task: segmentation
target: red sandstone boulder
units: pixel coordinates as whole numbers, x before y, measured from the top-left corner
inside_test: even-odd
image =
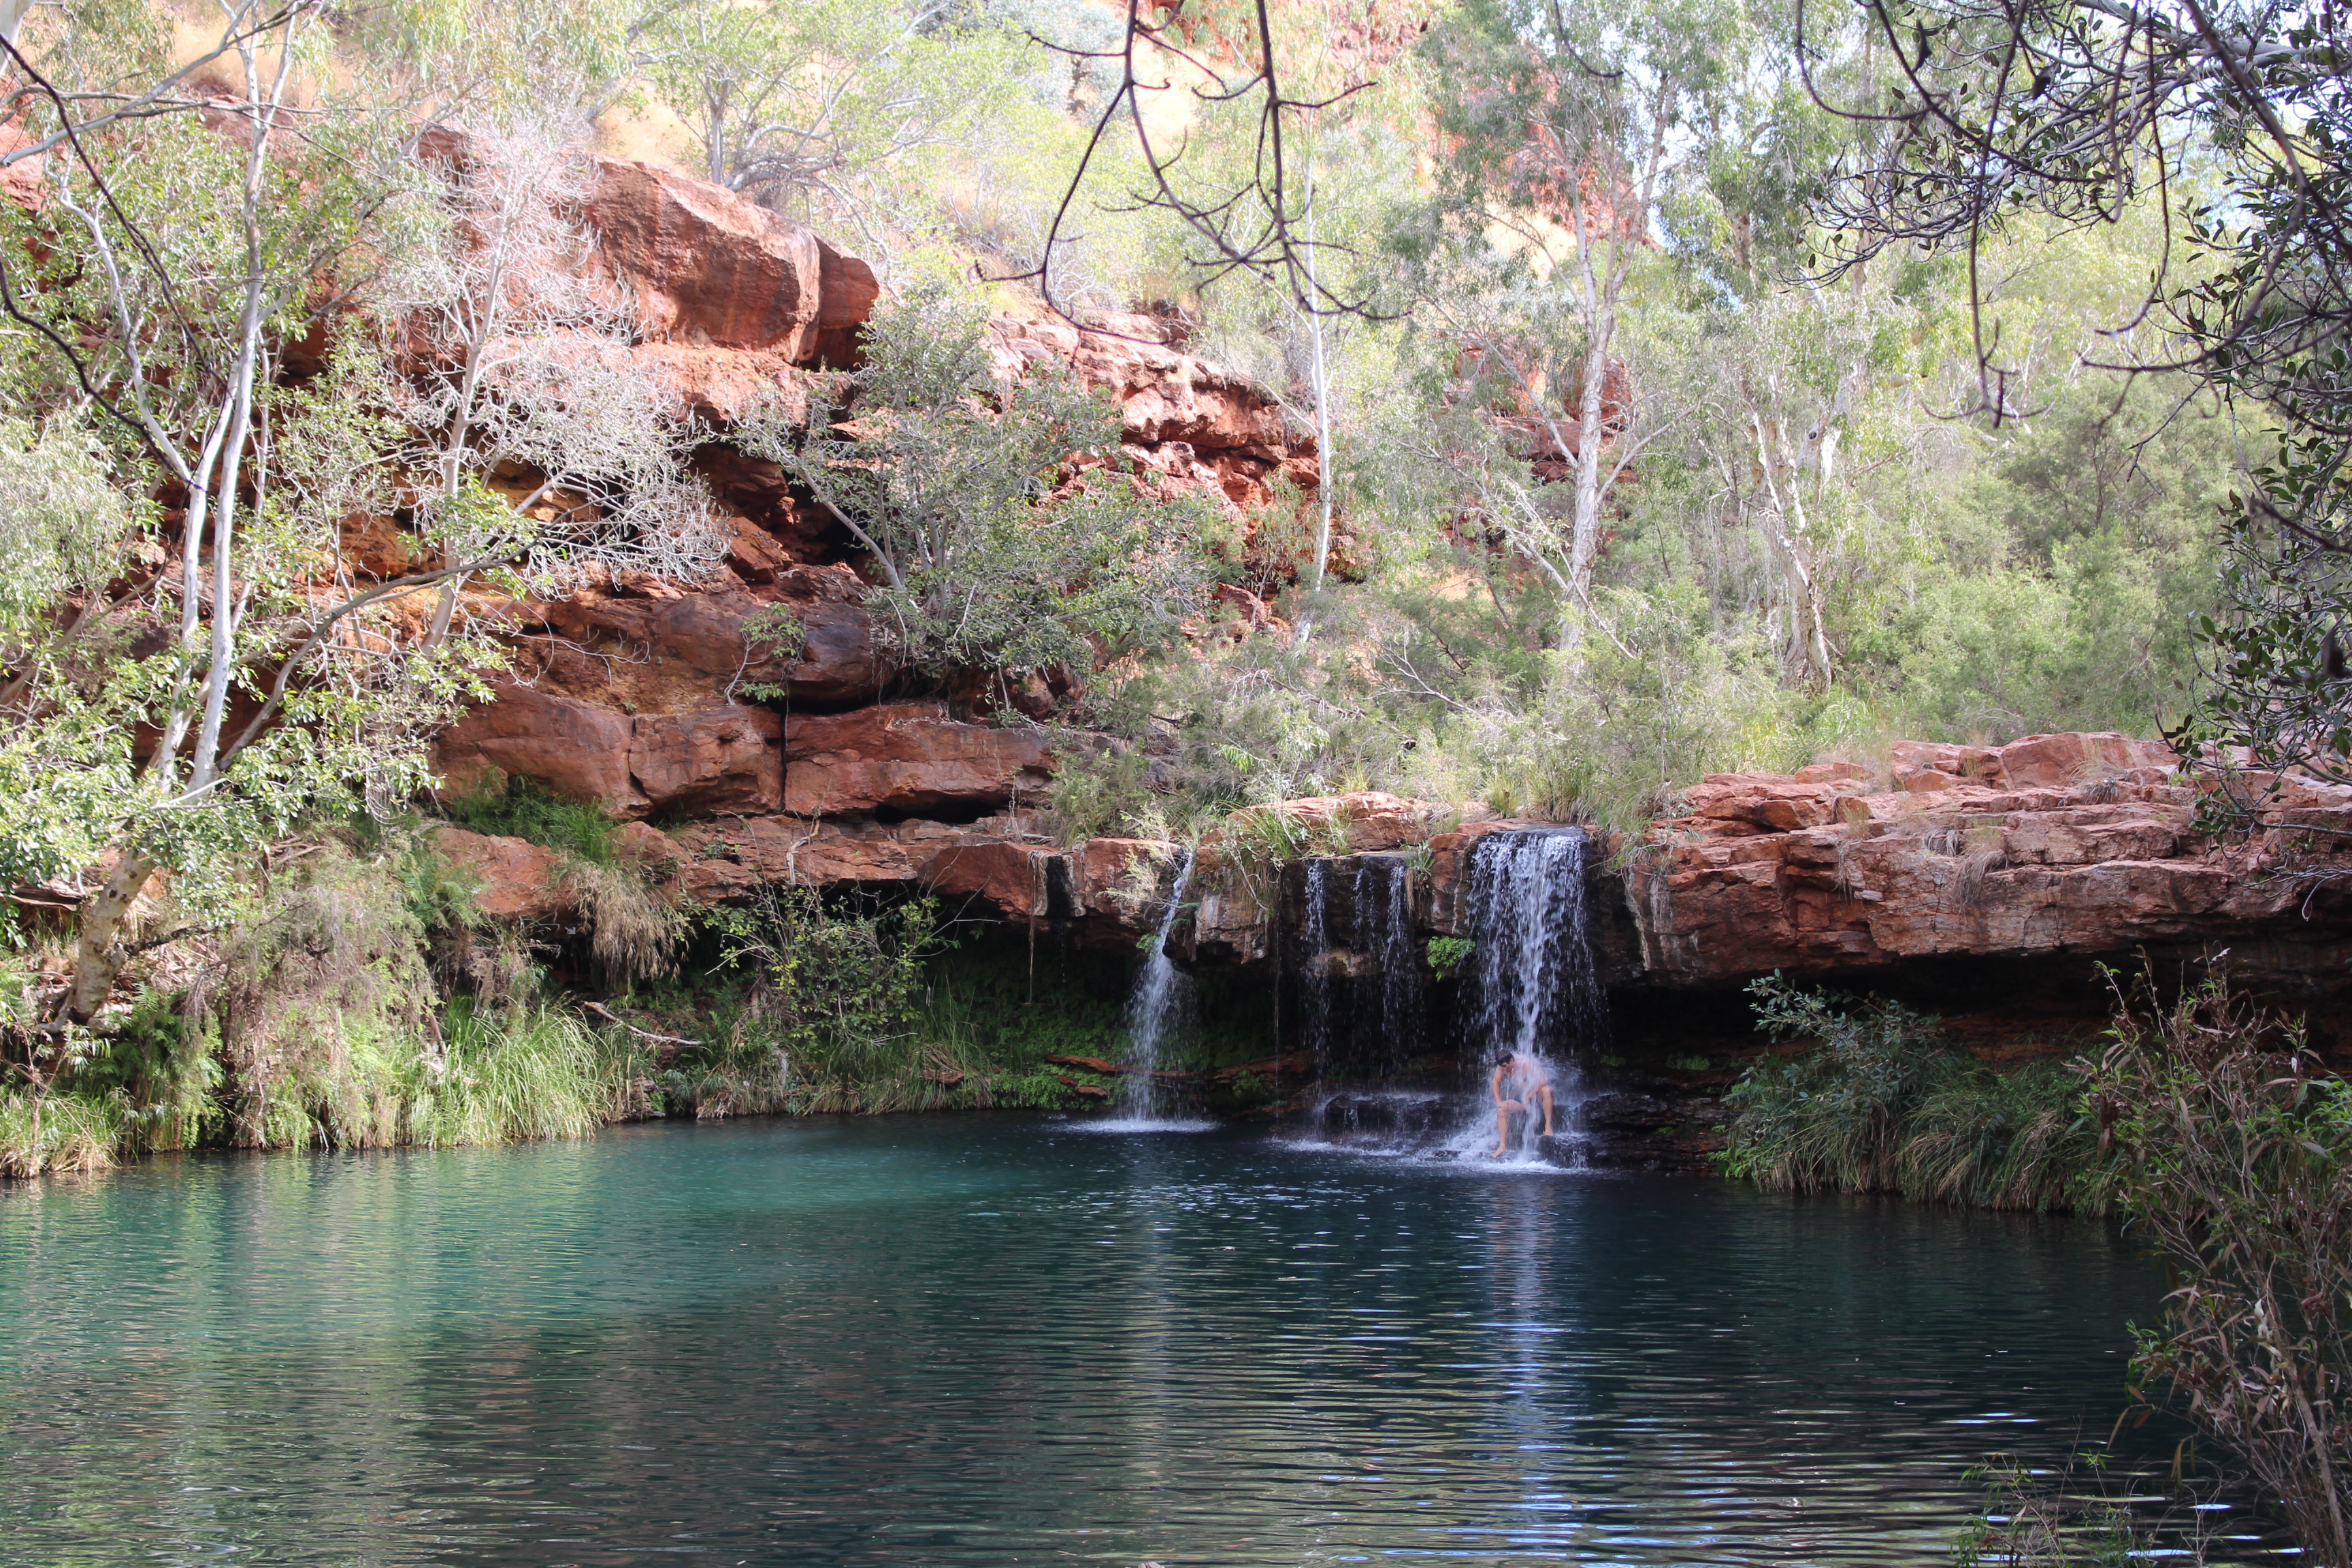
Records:
[[[629,822],[614,830],[613,850],[619,860],[636,867],[658,881],[669,881],[684,868],[688,856],[685,848],[667,834],[643,822]]]
[[[657,810],[756,813],[776,810],[782,798],[782,721],[772,710],[740,705],[711,706],[694,712],[631,718],[607,708],[510,682],[500,686],[496,700],[473,708],[436,739],[433,761],[446,790],[461,793],[502,784],[508,775],[528,776],[557,795],[594,803],[617,818],[637,818]]]
[[[810,229],[721,187],[642,163],[599,158],[586,216],[595,237],[595,265],[625,289],[646,339],[693,347],[774,352],[802,364],[845,355],[851,337],[879,294],[867,265],[837,250]]]
[[[631,778],[651,812],[662,810],[709,815],[761,815],[780,808],[783,792],[782,719],[768,709],[732,705],[688,714],[638,718],[634,721],[629,754]]]
[[[1047,864],[1055,858],[1052,852],[1005,841],[951,845],[933,855],[919,872],[923,885],[948,899],[985,902],[1004,917],[1014,919],[1038,918],[1047,914]]]
[[[2064,732],[2025,737],[2000,749],[1999,754],[2005,781],[2013,787],[2069,786],[2145,771],[2160,776],[2142,781],[2155,783],[2179,764],[2178,755],[2164,742],[2134,740],[2115,732]]]
[[[569,912],[574,900],[565,882],[562,859],[556,853],[519,838],[478,834],[453,826],[444,826],[435,835],[438,851],[453,867],[477,881],[476,906],[485,915],[499,920],[543,921]]]
[[[462,792],[499,784],[509,773],[536,779],[559,795],[599,803],[615,816],[643,815],[647,804],[629,777],[632,720],[610,710],[507,681],[496,687],[496,700],[470,709],[436,740],[433,766],[446,788]]]
[[[1815,822],[1809,785],[1760,774],[1716,777],[1693,793],[1694,817],[1654,826],[1628,876],[1628,897],[1641,926],[1645,970],[1666,984],[1727,982],[1778,969],[1810,974],[1938,955],[2084,955],[2125,952],[2144,942],[2210,942],[2250,952],[2300,917],[2306,887],[2272,878],[2276,843],[2223,851],[2193,833],[2197,790],[2168,782],[2175,761],[2168,748],[2113,734],[2031,736],[1999,752],[1899,742],[1890,759],[1900,793],[1860,795],[1853,780]]]
[[[980,823],[967,827],[919,819],[898,824],[816,822],[795,816],[763,816],[688,824],[669,834],[686,858],[678,885],[691,899],[712,903],[742,899],[764,886],[886,887],[913,882],[942,850],[1003,836],[1003,823]]]
[[[990,323],[999,374],[1010,377],[1055,362],[1069,365],[1085,383],[1108,392],[1122,405],[1124,439],[1146,449],[1181,442],[1196,451],[1252,453],[1268,465],[1279,464],[1298,443],[1286,429],[1279,400],[1259,384],[1156,341],[1165,335],[1160,324],[1144,316],[1103,317],[1098,329],[1083,329],[1060,320],[996,319]]]
[[[793,715],[784,731],[786,811],[803,816],[825,816],[887,810],[914,813],[1006,805],[1018,794],[1037,795],[1050,783],[1054,763],[1045,737],[1040,731],[955,721],[940,703],[890,703],[833,715]]]
[[[1819,826],[1830,820],[1834,801],[1851,793],[1837,781],[1804,782],[1785,775],[1736,773],[1707,775],[1687,793],[1690,811],[1701,831],[1786,831]]]
[[[1969,783],[1997,787],[2007,784],[1999,752],[1981,747],[1899,741],[1890,745],[1889,767],[1897,790],[1926,794]]]
[[[1076,854],[1075,870],[1078,900],[1087,913],[1106,916],[1139,930],[1155,919],[1154,904],[1161,890],[1162,868],[1178,853],[1174,845],[1160,841],[1097,837],[1086,842]]]
[[[892,668],[876,642],[871,616],[861,605],[865,586],[847,568],[786,565],[757,590],[736,588],[666,599],[587,595],[543,606],[541,622],[561,640],[535,648],[541,659],[540,688],[580,700],[639,714],[694,711],[719,705],[750,683],[782,687],[791,700],[830,703],[872,697],[881,689]],[[778,658],[772,643],[747,640],[746,627],[780,613],[798,628],[802,645],[791,658]]]

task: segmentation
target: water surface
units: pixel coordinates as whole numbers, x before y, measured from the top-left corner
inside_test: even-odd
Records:
[[[580,1144],[352,1156],[195,1158],[0,1193],[0,1560],[12,1563],[1941,1563],[1971,1498],[1960,1473],[1990,1448],[2052,1458],[2107,1433],[2121,1405],[2126,1319],[2149,1317],[2161,1282],[2098,1223],[1760,1195],[1711,1181],[1412,1166],[1232,1133],[1115,1136],[1032,1120],[907,1118],[621,1129]]]

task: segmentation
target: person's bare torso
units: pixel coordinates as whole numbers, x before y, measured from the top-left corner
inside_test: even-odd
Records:
[[[1529,1058],[1515,1058],[1503,1064],[1497,1086],[1500,1098],[1517,1100],[1524,1102],[1548,1084],[1549,1079],[1540,1064]]]

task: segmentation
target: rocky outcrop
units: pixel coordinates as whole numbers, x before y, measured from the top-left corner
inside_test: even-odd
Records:
[[[2312,871],[2346,870],[2329,830],[2352,826],[2352,790],[2299,781],[2281,785],[2268,831],[2248,844],[2217,845],[2196,831],[2197,793],[2162,747],[2114,735],[2032,736],[2002,749],[1897,745],[1885,771],[1831,763],[1788,775],[1712,775],[1686,794],[1686,811],[1592,858],[1594,942],[1607,980],[1619,990],[1727,991],[1771,972],[1874,984],[1938,961],[2121,961],[2142,950],[2185,954],[2228,948],[2240,973],[2326,986],[2352,957],[2352,897]],[[1050,924],[1067,941],[1118,946],[1157,924],[1177,847],[1110,837],[1066,847],[1047,842],[1033,812],[1001,808],[1046,783],[1052,757],[1037,732],[952,721],[937,704],[888,704],[835,715],[794,716],[783,729],[783,810],[755,760],[766,732],[728,727],[740,710],[639,719],[578,782],[614,788],[612,755],[627,757],[626,810],[688,801],[740,815],[673,829],[666,856],[683,893],[705,901],[741,899],[764,884],[923,886],[996,918]],[[1269,962],[1296,868],[1307,857],[1403,856],[1413,875],[1415,920],[1431,935],[1467,932],[1466,872],[1480,838],[1514,823],[1483,812],[1370,792],[1244,810],[1200,844],[1172,946],[1189,963],[1251,967]],[[529,722],[467,737],[478,756],[525,760],[585,720],[574,704],[541,698],[494,707]]]
[[[1181,327],[1144,315],[1108,315],[1084,328],[1064,321],[999,318],[990,323],[997,374],[1007,379],[1049,366],[1066,365],[1083,382],[1108,394],[1121,410],[1121,454],[1151,487],[1166,493],[1208,494],[1236,510],[1247,533],[1252,518],[1278,503],[1276,483],[1288,486],[1293,496],[1312,495],[1320,480],[1313,437],[1304,424],[1286,416],[1279,400],[1259,384],[1182,352]],[[1343,575],[1351,570],[1356,549],[1343,516],[1335,530],[1332,560]],[[1279,563],[1259,561],[1258,569],[1279,571]]]
[[[797,816],[822,817],[881,812],[933,816],[1005,807],[1024,793],[1034,798],[1052,782],[1053,755],[1045,735],[1036,730],[955,721],[940,702],[880,704],[835,715],[794,715],[783,725],[784,809]]]
[[[1629,862],[1624,892],[1642,932],[1641,978],[1657,985],[1720,984],[1778,970],[1813,975],[1883,971],[1925,958],[2120,957],[2147,944],[2263,948],[2278,940],[2342,939],[2334,921],[2305,918],[2337,912],[2336,895],[2279,875],[2287,846],[2275,842],[2218,846],[2195,833],[2198,791],[2171,772],[2179,761],[2163,746],[2114,734],[2033,736],[2000,749],[1896,745],[1888,779],[1841,763],[1787,776],[1716,775],[1690,792],[1688,815],[1654,825]],[[2284,808],[2352,810],[2352,791],[2298,783],[2281,798]]]
[[[856,333],[879,293],[867,264],[835,248],[814,231],[720,187],[648,163],[599,157],[584,217],[594,237],[594,266],[623,290],[645,341],[696,350],[749,351],[774,354],[789,364],[848,363]]]
[[[1032,801],[1050,784],[1055,762],[1043,731],[983,721],[969,704],[907,700],[845,530],[794,490],[781,468],[728,447],[727,425],[754,403],[805,411],[809,374],[854,360],[854,336],[877,296],[871,271],[809,230],[721,188],[650,164],[600,158],[584,218],[594,240],[586,264],[634,317],[634,358],[657,372],[680,419],[699,419],[713,434],[695,461],[734,537],[724,565],[700,584],[634,578],[583,585],[567,599],[501,606],[517,653],[514,675],[440,738],[435,762],[451,789],[472,790],[520,775],[634,821],[654,816],[798,820],[761,838],[801,843],[789,863],[835,868],[843,881],[912,879],[925,868],[906,817],[961,824]],[[1312,489],[1314,453],[1267,391],[1186,353],[1170,325],[1138,315],[1083,329],[1060,321],[997,321],[991,340],[1000,373],[1010,378],[1063,366],[1119,402],[1123,450],[1157,489],[1205,492],[1235,510],[1272,503],[1277,478]],[[395,526],[354,526],[352,550],[388,572],[405,569],[407,538]],[[1083,679],[1082,671],[1004,692],[1017,711],[1043,718]],[[1013,871],[979,872],[977,859],[943,878],[963,890],[1013,908]],[[704,880],[733,896],[743,878],[716,871]],[[451,134],[433,155],[463,159],[466,143]],[[1277,625],[1261,605],[1253,630]]]
[[[450,867],[473,886],[476,907],[488,918],[503,921],[544,921],[570,911],[571,900],[564,889],[562,858],[554,851],[509,837],[484,835],[455,827],[442,827],[436,836],[437,849]]]
[[[727,703],[682,713],[631,716],[559,694],[509,682],[499,688],[494,700],[472,709],[436,740],[435,761],[446,791],[462,795],[500,786],[511,776],[528,777],[567,797],[594,802],[614,816],[634,820],[657,812],[755,813],[778,810],[783,804],[782,719],[765,708]]]
[[[541,691],[631,713],[691,711],[727,702],[745,687],[772,688],[794,707],[874,701],[894,672],[862,604],[864,585],[847,567],[777,563],[763,582],[719,584],[704,592],[661,598],[588,592],[573,598],[535,606],[517,623],[532,683]]]

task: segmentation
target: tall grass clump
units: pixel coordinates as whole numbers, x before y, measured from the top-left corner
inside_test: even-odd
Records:
[[[589,955],[603,979],[621,988],[671,973],[684,943],[688,923],[676,907],[651,886],[640,868],[625,861],[616,852],[615,837],[619,825],[597,805],[554,794],[534,780],[517,776],[486,788],[454,794],[442,805],[448,818],[476,832],[520,838],[558,853],[563,884],[589,935]],[[428,896],[439,891],[411,879]]]
[[[627,1047],[592,1034],[574,1015],[541,1004],[508,1009],[483,1009],[460,997],[449,1007],[443,1028],[443,1047],[419,1062],[404,1120],[404,1142],[434,1147],[587,1136],[620,1111],[628,1095],[634,1060]]]
[[[0,1094],[0,1176],[26,1177],[51,1172],[85,1172],[105,1169],[133,1150],[137,1142],[127,1100],[119,1094],[94,1096],[68,1093],[39,1095],[17,1090]]]
[[[1774,1040],[1813,1042],[1798,1056],[1764,1060],[1744,1076],[1727,1097],[1734,1112],[1718,1161],[1727,1173],[1776,1191],[1879,1193],[2004,1209],[2098,1208],[2105,1199],[2094,1175],[2100,1153],[2097,1131],[2083,1105],[2079,1074],[2060,1064],[2042,1061],[2000,1070],[1943,1048],[1935,1021],[1889,1001],[1852,1002],[1799,987],[1776,974],[1752,984],[1758,1023]]]
[[[321,837],[247,918],[225,933],[180,1004],[181,1026],[190,1042],[202,1041],[221,1064],[224,1079],[218,1091],[229,1121],[226,1142],[245,1147],[377,1146],[395,1142],[407,1066],[433,1026],[434,989],[427,963],[427,935],[386,857],[362,858],[337,836]]]
[[[519,776],[477,790],[453,793],[443,804],[442,809],[452,821],[478,833],[522,839],[595,865],[611,865],[615,860],[614,839],[618,824],[598,805],[555,794],[534,780]]]

